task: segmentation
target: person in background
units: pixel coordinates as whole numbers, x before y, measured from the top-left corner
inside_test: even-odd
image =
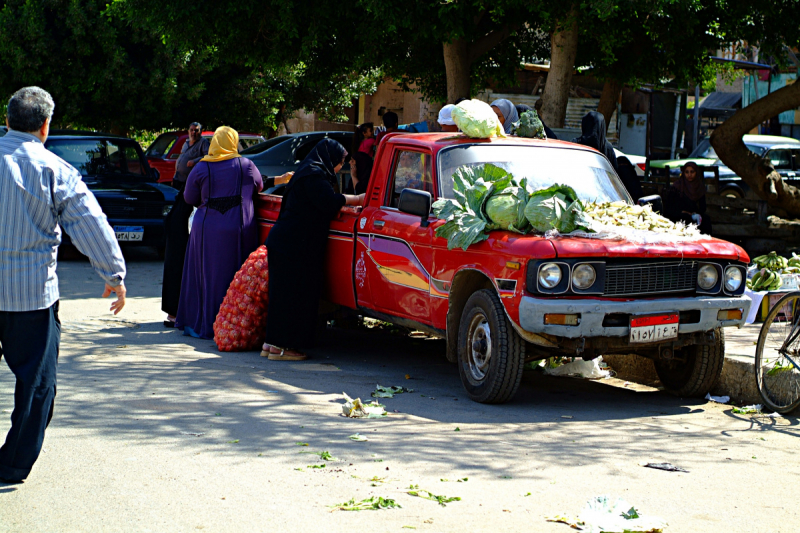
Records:
[[[617,158],[618,169],[617,172],[624,186],[632,198],[635,203],[643,196],[643,193],[640,180],[633,165],[627,157],[621,157],[623,156]]]
[[[675,222],[681,221],[687,224],[696,224],[703,234],[711,234],[711,219],[706,214],[706,189],[703,177],[697,165],[693,162],[688,162],[681,167],[681,175],[678,180],[669,187],[663,196],[663,215]]]
[[[386,134],[398,131],[398,127],[399,119],[397,114],[390,111],[383,114],[382,120],[385,127],[385,130],[381,132],[377,135],[376,143],[379,144],[382,139]]]
[[[459,130],[452,117],[452,112],[456,105],[452,104],[448,104],[443,107],[439,112],[437,121],[441,128],[441,131],[446,132],[458,132]]]
[[[330,222],[344,205],[361,205],[365,195],[344,195],[335,193],[330,181],[339,171],[344,163],[347,153],[342,144],[327,138],[320,141],[304,160],[287,186],[282,202],[280,214],[265,243],[268,251],[269,275],[269,295],[266,340],[261,355],[272,360],[304,360],[308,358],[303,350],[314,346],[318,308],[324,281],[324,259],[327,245]]]
[[[581,126],[582,135],[572,140],[571,142],[591,147],[604,154],[615,171],[619,174],[618,166],[615,153],[611,145],[606,138],[606,131],[605,118],[600,112],[588,112],[582,119]]]
[[[77,249],[88,257],[93,268],[105,282],[104,297],[116,292],[117,298],[110,306],[115,315],[123,309],[126,297],[125,278],[126,266],[114,233],[94,196],[89,190],[76,169],[45,148],[55,104],[50,94],[39,87],[25,87],[14,93],[8,102],[6,124],[9,132],[0,139],[0,232],[0,353],[15,376],[14,409],[11,414],[11,426],[0,452],[0,482],[19,483],[27,478],[41,451],[46,428],[53,416],[56,391],[57,363],[61,333],[59,315],[59,284],[57,274],[57,253],[63,231],[67,232]]]
[[[255,164],[238,153],[238,131],[222,125],[215,132],[208,153],[192,170],[188,177],[183,195],[187,205],[199,207],[194,217],[183,272],[183,279],[175,324],[187,335],[207,339],[214,338],[213,325],[230,283],[247,258],[258,246],[258,226],[255,218],[253,198],[262,190],[262,177]]]
[[[367,189],[373,166],[375,153],[376,141],[373,135],[374,130],[373,123],[364,123],[357,128],[352,147],[353,154],[350,161],[351,175],[353,186],[353,190],[356,195],[365,193]]]
[[[534,104],[534,109],[542,122],[544,129],[546,135],[548,139],[558,140],[558,136],[547,125],[542,118],[543,98],[539,97]],[[520,106],[517,106],[519,110]],[[527,108],[530,106],[524,106]],[[522,113],[518,113],[521,115]]]
[[[181,153],[176,163],[176,170],[172,185],[180,192],[176,196],[175,203],[165,220],[166,244],[164,258],[164,265],[162,285],[162,311],[167,314],[167,318],[164,322],[164,327],[174,327],[180,297],[185,255],[189,238],[188,225],[189,218],[192,212],[192,207],[185,202],[183,194],[187,178],[194,166],[209,152],[209,140],[202,138],[202,125],[196,121],[189,125],[189,136],[181,149]]]
[[[500,99],[493,101],[490,105],[497,116],[500,123],[503,127],[506,134],[510,134],[514,123],[519,121],[519,117],[516,108],[512,102],[506,99]]]

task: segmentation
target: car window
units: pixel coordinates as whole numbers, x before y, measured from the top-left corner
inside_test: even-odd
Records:
[[[783,170],[792,169],[791,151],[787,149],[780,149],[778,150],[771,150],[767,155],[768,159],[776,170]]]
[[[242,151],[246,149],[256,145],[266,140],[262,137],[244,137],[240,136],[240,144],[242,147]]]
[[[401,191],[406,188],[427,191],[433,195],[432,168],[432,156],[426,153],[407,150],[402,150],[397,152],[395,159],[394,170],[392,174],[393,185],[391,191],[391,197],[387,199],[387,204],[391,207],[397,207]]]
[[[291,137],[287,135],[283,135],[258,143],[247,148],[240,153],[245,155],[252,155],[261,153],[272,147],[277,145],[291,138]]]
[[[148,148],[145,155],[149,157],[162,157],[169,152],[173,144],[178,137],[176,134],[166,134],[166,133],[159,136]]]
[[[748,149],[749,150],[759,156],[762,156],[765,150],[766,149],[762,146],[750,144],[745,143],[745,145]]]
[[[141,178],[148,177],[147,171],[148,167],[141,159],[140,153],[130,141],[122,141],[107,139],[52,139],[47,142],[46,147],[79,171],[84,176],[92,175],[136,177]]]
[[[306,140],[305,142],[301,143],[299,147],[295,151],[295,163],[300,162],[304,160],[322,138],[322,137],[313,136],[310,140]]]
[[[529,188],[536,191],[557,184],[563,184],[573,187],[581,201],[596,202],[617,201],[622,200],[630,202],[630,198],[620,180],[613,170],[605,157],[594,151],[532,146],[515,146],[496,144],[484,144],[480,145],[459,145],[443,149],[438,155],[439,196],[446,198],[455,198],[453,190],[453,173],[462,166],[473,167],[489,163],[496,165],[511,173],[518,179],[527,178]]]

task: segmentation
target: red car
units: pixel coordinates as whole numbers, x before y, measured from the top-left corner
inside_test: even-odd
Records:
[[[188,138],[188,131],[165,132],[158,136],[148,148],[145,154],[151,167],[157,169],[160,175],[158,182],[170,184],[173,180],[176,168],[176,162],[180,155],[182,147]],[[239,152],[243,150],[266,140],[262,135],[250,133],[239,133]],[[214,133],[213,131],[203,131],[202,137],[210,140]]]
[[[364,207],[344,207],[330,225],[326,264],[326,299],[340,309],[420,330],[447,339],[446,358],[457,364],[462,382],[471,399],[487,404],[510,401],[519,387],[525,362],[560,355],[590,360],[607,353],[636,354],[652,359],[665,389],[681,396],[704,396],[714,385],[721,372],[724,355],[724,327],[743,325],[751,302],[744,294],[748,256],[741,247],[710,237],[667,244],[643,245],[625,241],[492,231],[484,242],[450,250],[447,241],[434,233],[445,222],[431,216],[431,198],[454,198],[452,174],[460,167],[492,163],[524,178],[537,189],[558,183],[572,186],[583,201],[632,201],[605,157],[593,149],[567,142],[516,138],[473,139],[448,133],[391,134],[379,145]],[[257,206],[262,242],[278,217],[282,198],[263,194]]]

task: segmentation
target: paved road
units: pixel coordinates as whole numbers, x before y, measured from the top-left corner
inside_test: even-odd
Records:
[[[25,484],[0,487],[0,532],[162,531],[405,531],[404,525],[422,531],[571,531],[567,525],[545,522],[545,516],[578,514],[588,498],[602,494],[623,497],[645,515],[657,515],[670,523],[666,531],[796,531],[800,515],[793,497],[800,469],[796,454],[800,428],[797,417],[776,420],[733,414],[729,407],[671,397],[657,390],[615,380],[592,382],[526,373],[521,391],[511,404],[482,406],[467,400],[454,367],[444,361],[442,341],[407,338],[376,331],[328,330],[325,348],[314,352],[314,359],[300,363],[270,362],[253,353],[225,354],[217,352],[212,342],[190,339],[163,327],[159,307],[161,264],[152,256],[130,252],[129,304],[118,318],[106,313],[111,301],[98,298],[103,286],[84,260],[60,263],[64,328],[56,414],[45,441],[45,451]],[[391,415],[383,420],[357,420],[341,417],[342,392],[367,399],[377,383],[409,387],[416,390],[384,401]],[[402,509],[354,512],[333,511],[334,504],[373,496],[393,498]],[[4,364],[0,374],[0,433],[8,430],[13,381]],[[462,498],[445,506],[407,494],[411,484],[441,496]],[[645,462],[671,462],[690,472],[672,473],[639,466]],[[328,451],[336,460],[321,460],[311,452]],[[358,432],[370,440],[356,443],[347,437]]]

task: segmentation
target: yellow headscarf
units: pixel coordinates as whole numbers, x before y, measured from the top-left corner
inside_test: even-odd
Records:
[[[208,155],[204,156],[200,161],[213,162],[217,162],[239,157],[238,149],[239,135],[237,131],[230,127],[226,126],[222,126],[216,129],[210,144]]]

